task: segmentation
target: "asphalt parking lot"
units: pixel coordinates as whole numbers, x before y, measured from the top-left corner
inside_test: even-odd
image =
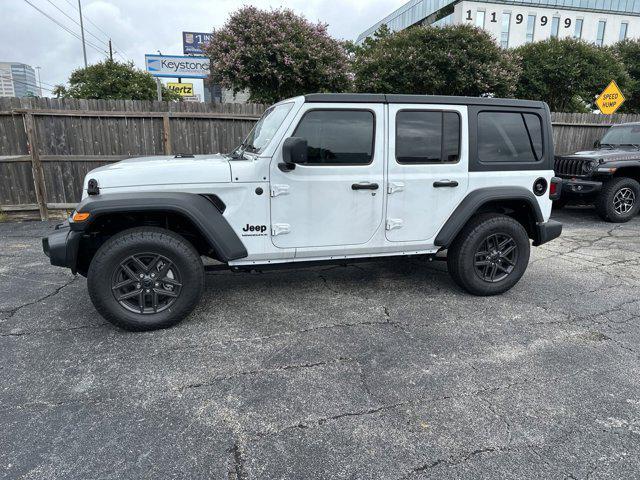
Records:
[[[592,210],[568,209],[554,216],[566,224],[562,239],[532,250],[532,261],[524,278],[512,291],[500,297],[478,298],[465,295],[449,280],[444,263],[402,259],[344,267],[330,267],[252,274],[217,273],[208,276],[204,301],[192,316],[173,329],[147,333],[126,333],[104,323],[90,304],[84,279],[50,265],[41,252],[40,239],[54,223],[0,223],[0,477],[35,478],[396,479],[447,478],[638,478],[640,464],[640,217],[625,225],[602,224]]]

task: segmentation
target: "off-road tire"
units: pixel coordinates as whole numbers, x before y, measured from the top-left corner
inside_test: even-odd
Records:
[[[520,280],[526,269],[529,261],[530,251],[529,237],[524,227],[516,220],[505,215],[490,213],[477,215],[471,219],[457,236],[448,250],[447,255],[448,270],[455,283],[471,294],[482,296],[497,295],[505,292],[511,288]],[[515,256],[511,258],[513,265],[505,278],[494,281],[485,280],[477,270],[476,261],[476,254],[487,239],[497,234],[499,238],[510,237],[515,248]],[[509,265],[504,262],[500,265]]]
[[[627,222],[636,216],[640,208],[640,183],[632,178],[623,177],[619,177],[607,181],[603,186],[601,191],[596,200],[595,205],[598,214],[604,221],[615,223],[622,223]],[[623,213],[616,210],[616,196],[625,191],[632,191],[635,197],[630,209]]]
[[[132,331],[156,330],[173,326],[185,318],[199,302],[204,288],[204,269],[201,258],[193,245],[177,234],[168,230],[152,227],[141,227],[125,230],[113,236],[99,248],[92,260],[87,274],[88,290],[93,304],[102,317],[118,327]],[[123,261],[138,255],[155,255],[167,260],[173,269],[170,274],[175,270],[181,285],[176,298],[155,297],[154,299],[165,298],[165,303],[174,302],[161,311],[154,310],[150,313],[136,313],[124,307],[116,298],[113,286],[115,276],[122,268]],[[135,289],[136,285],[129,287]]]

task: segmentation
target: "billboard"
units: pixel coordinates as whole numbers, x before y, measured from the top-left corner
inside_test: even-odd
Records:
[[[210,61],[208,57],[198,56],[155,55],[155,54],[145,54],[145,66],[147,71],[153,76],[158,77],[181,78],[207,78],[209,75],[210,65]]]
[[[188,83],[168,82],[167,85],[168,90],[170,90],[178,94],[183,97],[190,97],[194,96],[193,83]]]
[[[186,55],[201,55],[204,53],[203,49],[205,45],[211,41],[213,35],[212,33],[198,32],[182,32],[183,42],[183,53]]]

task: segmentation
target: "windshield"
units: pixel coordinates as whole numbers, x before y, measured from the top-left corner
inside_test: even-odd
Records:
[[[286,103],[271,107],[267,110],[256,124],[243,143],[241,150],[251,153],[261,153],[271,140],[293,106],[293,103]]]
[[[606,145],[624,145],[635,146],[640,145],[640,125],[626,125],[624,126],[619,126],[611,127],[604,136],[601,141],[601,144]]]

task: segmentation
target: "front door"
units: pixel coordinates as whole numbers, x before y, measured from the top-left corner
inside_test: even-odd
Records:
[[[286,137],[294,136],[306,139],[308,143],[308,164],[298,164],[292,171],[282,171],[277,165],[282,162],[282,148],[277,149],[270,166],[272,241],[276,247],[285,248],[326,247],[326,250],[336,250],[335,247],[364,244],[371,239],[382,223],[384,176],[384,106],[380,104],[305,104],[294,121]]]
[[[393,242],[410,242],[431,240],[435,236],[464,197],[468,186],[468,129],[467,110],[465,106],[427,105],[396,105],[389,105],[389,129],[388,190],[386,232],[386,239]]]

